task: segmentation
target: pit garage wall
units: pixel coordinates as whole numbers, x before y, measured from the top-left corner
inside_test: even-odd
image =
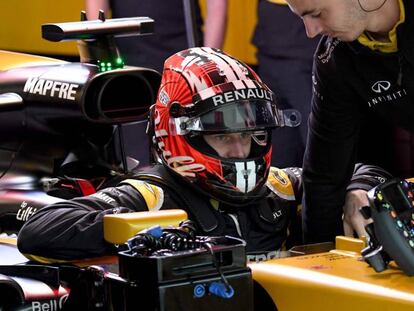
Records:
[[[70,42],[55,43],[46,41],[41,38],[41,24],[45,23],[73,21],[80,19],[80,12],[83,7],[83,0],[60,1],[52,0],[0,0],[0,49],[10,50],[40,54],[59,55],[71,56],[72,55],[77,55],[76,43]]]
[[[40,54],[69,56],[73,56],[77,55],[76,43],[70,42],[52,43],[41,38],[41,24],[46,23],[74,21],[79,20],[80,16],[80,12],[84,7],[84,0],[61,1],[51,0],[0,0],[0,49],[10,50]],[[250,64],[256,64],[255,49],[250,43],[252,34],[256,23],[257,0],[228,0],[229,5],[228,28],[224,49],[228,53]],[[203,11],[205,7],[205,0],[199,0]]]

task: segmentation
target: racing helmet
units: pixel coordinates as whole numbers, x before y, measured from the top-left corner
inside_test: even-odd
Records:
[[[166,60],[156,103],[150,110],[150,127],[154,127],[151,139],[153,155],[155,159],[162,163],[170,170],[211,197],[231,205],[247,203],[258,196],[266,181],[269,173],[272,149],[271,140],[271,129],[283,125],[283,119],[277,109],[274,95],[250,67],[218,49],[202,47],[184,50],[175,54]],[[223,158],[203,140],[203,135],[222,134],[227,133],[244,133],[251,136],[251,150],[247,158]]]

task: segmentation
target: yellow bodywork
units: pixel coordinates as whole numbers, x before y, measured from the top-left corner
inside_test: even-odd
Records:
[[[260,263],[250,264],[254,278],[271,296],[279,311],[313,310],[322,311],[326,310],[333,311],[354,311],[358,310],[371,311],[391,311],[414,310],[414,278],[406,275],[395,265],[380,273],[376,273],[366,262],[362,261],[360,251],[364,243],[358,242],[352,243],[349,247],[346,240],[340,239],[337,243],[336,249],[329,252],[287,258],[275,259]]]
[[[162,227],[174,226],[178,226],[180,222],[188,219],[187,213],[185,211],[178,209],[174,209],[170,210],[166,210],[143,212],[107,215],[104,216],[104,237],[106,241],[115,244],[121,244],[126,242],[127,240],[135,235],[140,231],[158,225]]]
[[[0,50],[0,70],[4,71],[7,70],[20,67],[35,66],[52,65],[62,63],[67,63],[61,60],[28,54]]]
[[[17,245],[17,239],[14,237],[0,237],[0,244],[6,244],[13,245]]]
[[[377,274],[366,262],[362,261],[360,253],[365,244],[362,240],[340,237],[336,240],[336,249],[327,252],[270,260],[265,262],[249,264],[253,275],[253,279],[261,285],[271,297],[276,306],[278,311],[298,311],[303,310],[328,311],[397,311],[414,310],[414,277],[409,277],[393,264],[386,270]],[[187,219],[187,214],[181,210],[164,210],[162,211],[144,212],[109,215],[104,216],[104,234],[107,241],[117,244],[121,244],[141,230],[155,225],[166,226],[170,225],[177,226],[180,221]],[[99,259],[86,260],[76,263],[82,266],[87,266],[93,264],[111,264],[116,263],[116,257],[104,257]],[[15,239],[2,238],[0,243],[15,245]]]

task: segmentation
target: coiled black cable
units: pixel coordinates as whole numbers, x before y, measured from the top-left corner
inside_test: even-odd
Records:
[[[206,248],[205,243],[215,244],[210,237],[203,237],[196,236],[197,229],[195,223],[189,220],[187,220],[180,223],[179,227],[175,228],[166,228],[156,234],[150,229],[144,232],[139,233],[127,242],[129,251],[135,256],[145,256],[160,255],[169,253],[172,251],[181,251],[202,248]]]
[[[196,228],[195,223],[189,220],[181,222],[179,228],[168,228],[163,230],[163,233],[160,238],[160,241],[163,248],[172,250],[173,251],[178,251],[194,249],[202,247],[203,242],[200,237],[196,237]]]
[[[145,233],[140,233],[136,235],[127,242],[128,247],[131,254],[131,255],[136,256],[151,256],[153,252],[160,249],[161,248],[161,244],[159,239],[155,236],[148,232],[143,232]]]

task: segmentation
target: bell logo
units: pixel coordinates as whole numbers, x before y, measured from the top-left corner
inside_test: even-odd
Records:
[[[389,81],[377,81],[371,88],[374,92],[379,93],[381,93],[388,90],[390,88],[391,84]]]

